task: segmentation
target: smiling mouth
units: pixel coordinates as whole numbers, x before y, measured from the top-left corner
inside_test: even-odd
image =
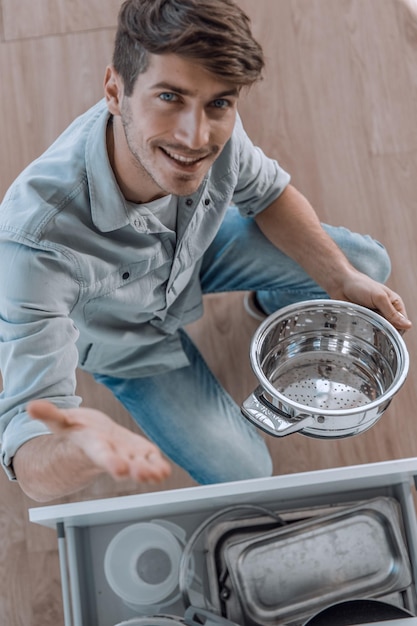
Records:
[[[208,156],[207,154],[191,157],[193,156],[186,156],[167,149],[161,147],[162,152],[173,161],[178,164],[184,167],[190,167],[194,166],[199,163],[203,160]]]

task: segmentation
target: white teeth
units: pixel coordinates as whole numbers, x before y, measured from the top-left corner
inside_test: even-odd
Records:
[[[164,149],[167,155],[176,160],[183,163],[187,164],[191,164],[195,163],[201,159],[201,157],[197,158],[186,157],[175,153],[171,153],[170,151],[165,148],[166,149]]]

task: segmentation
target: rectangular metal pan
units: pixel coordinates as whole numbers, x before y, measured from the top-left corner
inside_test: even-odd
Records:
[[[380,596],[405,589],[412,583],[410,563],[402,534],[397,503],[389,498],[376,498],[360,505],[342,510],[327,516],[321,516],[268,531],[257,536],[228,542],[224,547],[223,557],[233,590],[239,602],[242,615],[227,615],[234,621],[244,618],[244,624],[276,625],[289,622],[313,614],[323,607],[348,598]]]

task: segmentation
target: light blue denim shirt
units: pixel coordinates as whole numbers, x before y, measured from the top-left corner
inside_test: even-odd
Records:
[[[238,117],[233,134],[197,192],[191,196],[178,198],[177,236],[158,228],[151,215],[132,220],[132,210],[119,189],[109,162],[106,147],[106,128],[109,115],[104,99],[73,122],[45,153],[22,172],[8,191],[0,207],[1,284],[0,299],[0,363],[4,386],[0,399],[1,463],[13,479],[12,459],[15,452],[25,441],[49,431],[43,424],[28,418],[24,407],[31,398],[47,398],[60,407],[77,407],[81,400],[76,394],[76,366],[93,373],[106,373],[118,377],[148,376],[187,365],[178,335],[178,328],[198,318],[202,312],[202,297],[199,281],[199,269],[202,256],[214,238],[229,204],[234,202],[244,216],[252,216],[266,208],[284,190],[290,176],[250,141]]]

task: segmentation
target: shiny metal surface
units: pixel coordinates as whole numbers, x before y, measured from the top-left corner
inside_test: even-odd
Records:
[[[332,514],[340,510],[346,510],[346,504],[327,507],[318,506],[280,512],[279,517],[272,515],[272,510],[269,515],[255,515],[248,517],[235,517],[219,521],[207,528],[204,543],[204,552],[206,556],[206,561],[209,595],[211,605],[219,613],[226,615],[241,616],[240,622],[244,621],[241,611],[239,598],[230,584],[230,579],[225,559],[225,553],[229,544],[248,539],[257,539],[272,529]],[[353,508],[357,503],[352,502],[349,506]]]
[[[374,597],[402,590],[412,583],[410,563],[399,525],[397,503],[389,498],[377,498],[364,504],[342,510],[334,514],[284,526],[251,538],[228,543],[224,548],[224,558],[230,578],[229,584],[236,594],[239,603],[232,607],[237,613],[227,615],[232,621],[263,625],[286,624],[310,615],[330,604],[354,597]]]
[[[121,622],[114,626],[204,626],[237,626],[225,618],[217,615],[206,610],[197,608],[191,606],[186,609],[183,617],[173,615],[163,614],[133,618],[129,620]]]
[[[389,322],[373,311],[350,303],[331,300],[313,300],[287,307],[268,317],[259,327],[252,340],[250,355],[252,367],[260,385],[242,405],[242,413],[260,428],[272,435],[280,436],[299,431],[309,436],[334,438],[355,435],[367,429],[377,421],[405,381],[409,367],[408,353],[402,337]]]
[[[130,619],[119,623],[114,626],[184,626],[185,622],[182,618],[178,616],[168,615],[164,615],[160,615],[139,617]]]

